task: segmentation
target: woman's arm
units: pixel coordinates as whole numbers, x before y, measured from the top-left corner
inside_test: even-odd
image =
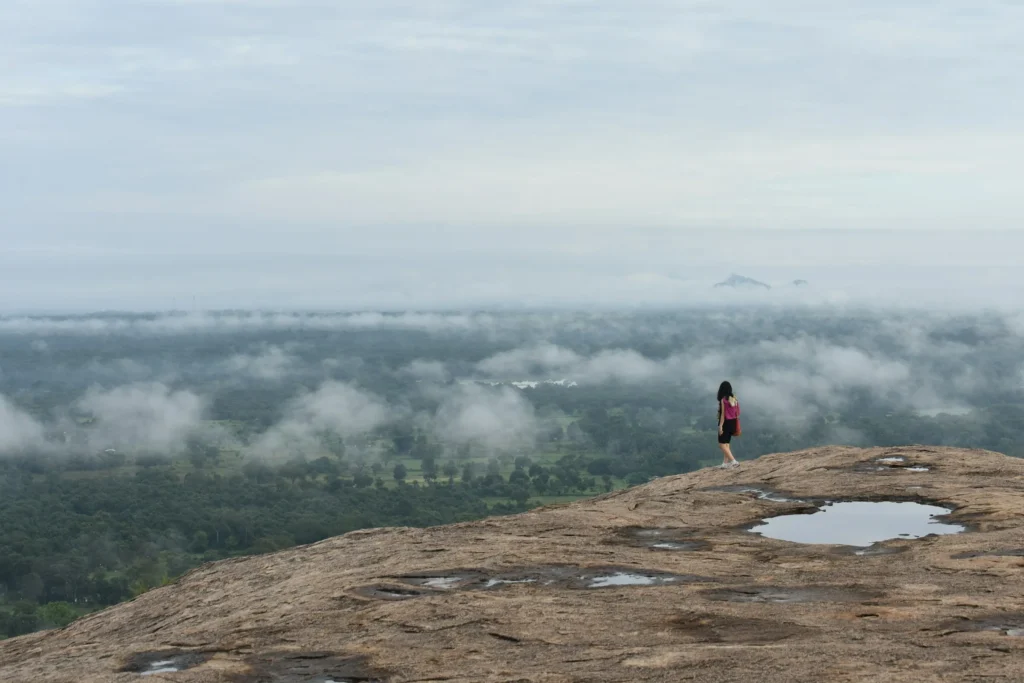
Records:
[[[718,429],[720,434],[724,433],[725,410],[725,398],[720,402],[719,411],[719,422]]]

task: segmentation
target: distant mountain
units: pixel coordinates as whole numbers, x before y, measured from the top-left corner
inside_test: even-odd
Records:
[[[751,289],[761,289],[770,290],[771,286],[765,283],[753,279],[738,275],[732,274],[724,281],[713,285],[716,288]]]
[[[805,287],[809,285],[809,281],[801,279],[797,279],[792,282],[792,285],[798,287]]]

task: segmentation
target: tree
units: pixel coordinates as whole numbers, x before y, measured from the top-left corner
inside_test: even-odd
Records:
[[[38,613],[42,625],[51,627],[62,628],[74,621],[77,617],[77,613],[71,605],[65,602],[51,602],[39,608]]]
[[[341,437],[336,432],[330,431],[325,431],[320,435],[321,446],[329,453],[336,458],[340,459],[344,457],[346,452],[345,444]]]
[[[436,462],[433,456],[429,455],[422,458],[421,465],[422,470],[426,479],[437,479],[437,469]]]
[[[42,596],[45,588],[44,583],[39,574],[32,572],[25,575],[19,580],[18,585],[19,590],[23,597],[32,601],[36,600]]]
[[[449,481],[449,485],[454,483],[454,477],[458,475],[459,470],[457,465],[453,461],[449,461],[444,464],[442,471],[444,475],[448,477]]]
[[[634,486],[639,485],[646,483],[649,479],[648,475],[642,472],[634,472],[630,473],[626,479],[626,483],[630,486]]]
[[[462,482],[467,483],[467,484],[472,482],[474,478],[475,474],[475,467],[473,462],[466,462],[462,469],[461,478]]]
[[[407,470],[404,464],[399,463],[394,466],[393,472],[393,476],[394,480],[400,484],[404,483],[407,475]]]

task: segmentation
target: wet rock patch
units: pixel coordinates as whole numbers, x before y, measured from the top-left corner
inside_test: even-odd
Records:
[[[853,472],[862,473],[895,472],[903,472],[920,473],[932,471],[932,467],[915,462],[909,461],[903,456],[887,456],[857,463],[851,468]]]
[[[733,617],[728,615],[687,612],[677,616],[670,621],[671,629],[693,643],[713,643],[758,645],[775,643],[786,640],[811,636],[815,630],[796,624],[752,618]]]
[[[618,531],[618,542],[638,547],[644,547],[659,551],[688,552],[710,550],[712,545],[704,540],[694,537],[692,530],[675,528],[655,528],[629,527]]]
[[[759,500],[782,503],[806,503],[811,501],[799,499],[765,487],[758,487],[747,485],[730,485],[703,489],[706,491],[733,493],[752,494]]]
[[[983,632],[1000,633],[1009,637],[1024,637],[1024,613],[1008,613],[1006,614],[996,614],[980,619],[961,620],[949,627],[955,632]]]
[[[452,570],[450,571],[427,572],[388,577],[400,582],[438,591],[448,591],[470,587],[478,587],[481,582],[485,581],[488,577],[482,572],[471,570]]]
[[[391,601],[398,601],[412,599],[422,597],[433,594],[433,591],[425,590],[417,590],[412,588],[400,586],[378,585],[357,587],[353,592],[362,597],[380,600]]]
[[[165,650],[136,654],[131,657],[121,670],[122,672],[137,673],[143,676],[180,672],[198,666],[209,659],[209,655],[204,653],[189,652],[180,650]]]
[[[249,669],[246,673],[237,675],[234,679],[239,683],[385,683],[387,677],[384,673],[371,668],[364,657],[348,657],[334,653],[314,652],[279,652],[251,656],[246,662]]]
[[[791,587],[769,586],[750,586],[746,587],[714,589],[705,591],[700,595],[706,599],[715,601],[751,603],[799,603],[822,602],[861,602],[878,598],[880,594],[875,591],[857,588],[830,586],[802,586]]]
[[[503,572],[488,574],[479,570],[463,570],[407,575],[390,578],[409,585],[405,588],[387,585],[366,586],[356,591],[365,597],[387,600],[400,600],[466,590],[499,590],[514,586],[558,587],[572,589],[592,589],[634,586],[659,586],[679,584],[715,582],[714,578],[621,566],[582,567],[570,565],[551,565],[519,568]]]

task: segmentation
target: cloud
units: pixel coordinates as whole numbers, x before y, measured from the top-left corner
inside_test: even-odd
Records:
[[[550,373],[558,373],[578,365],[582,358],[574,351],[551,344],[541,344],[536,346],[515,349],[494,355],[478,363],[477,369],[488,376],[507,379],[530,378],[540,375],[545,376]]]
[[[589,357],[584,357],[572,350],[550,344],[540,344],[499,353],[478,363],[477,369],[487,376],[500,379],[527,380],[531,379],[550,380],[570,379],[579,382],[601,383],[609,381],[640,382],[652,379],[664,374],[671,363],[653,361],[632,350],[626,349],[614,349],[599,352]]]
[[[14,267],[0,263],[11,284],[5,307],[164,308],[197,292],[224,308],[271,305],[425,307],[485,303],[664,303],[701,297],[689,287],[694,266],[848,263],[963,261],[966,252],[912,237],[904,248],[882,248],[871,241],[896,228],[965,230],[1000,226],[1019,235],[1024,202],[1017,188],[1024,148],[1018,66],[1024,51],[1016,33],[1024,12],[1016,3],[951,0],[927,7],[916,0],[815,7],[803,0],[700,2],[558,0],[340,3],[321,0],[221,2],[44,0],[3,3],[0,87],[0,150],[12,168],[47,168],[0,185],[6,220],[0,233]],[[1020,266],[1020,248],[976,248],[969,258],[983,268],[994,258]],[[851,251],[839,230],[881,230]],[[823,238],[780,240],[778,232],[796,227]],[[725,229],[750,230],[761,239],[721,237]],[[547,258],[560,262],[563,275],[535,265]],[[78,259],[85,240],[93,256]]]
[[[507,450],[531,445],[536,437],[538,425],[533,406],[519,391],[506,387],[488,387],[475,384],[462,384],[446,395],[439,407],[433,421],[433,427],[436,434],[442,441],[453,444],[474,444],[489,450]]]
[[[325,383],[315,391],[303,394],[289,402],[285,409],[285,417],[256,440],[251,449],[255,454],[265,456],[285,455],[297,452],[314,452],[320,449],[320,438],[326,432],[334,433],[345,439],[365,434],[387,423],[392,415],[391,409],[382,399],[348,384],[333,381]]]
[[[400,372],[424,381],[439,383],[444,383],[451,379],[451,374],[444,362],[419,359],[412,362],[400,370]]]
[[[258,355],[254,354],[238,354],[229,358],[222,363],[223,371],[230,374],[239,374],[262,380],[280,380],[296,369],[297,359],[279,347],[271,346]]]
[[[139,383],[108,389],[93,387],[76,404],[76,408],[95,417],[96,421],[86,432],[89,442],[94,448],[115,447],[129,451],[145,451],[171,455],[180,450],[188,436],[201,428],[206,405],[206,400],[189,390],[174,390],[162,383]]]
[[[395,314],[371,312],[347,313],[248,312],[244,313],[224,313],[156,314],[140,317],[82,316],[0,316],[0,334],[51,335],[108,335],[112,334],[167,335],[202,333],[231,334],[249,331],[293,330],[368,330],[373,329],[418,330],[439,334],[487,328],[495,322],[494,316],[487,314],[439,314],[414,312]],[[273,370],[275,366],[288,363],[285,351],[271,347],[259,356],[240,354],[227,361],[226,367],[240,372]]]
[[[0,395],[0,455],[7,455],[18,450],[39,448],[44,444],[45,436],[45,430],[43,425],[26,412],[20,409],[5,396]]]

